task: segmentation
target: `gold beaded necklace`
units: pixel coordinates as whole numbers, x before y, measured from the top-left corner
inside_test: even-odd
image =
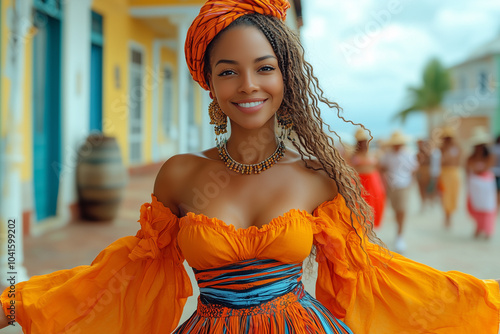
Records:
[[[240,163],[234,160],[229,154],[227,150],[227,140],[216,146],[217,147],[221,160],[225,163],[226,167],[238,173],[245,174],[259,174],[264,171],[270,168],[280,160],[285,154],[286,148],[283,140],[279,140],[278,145],[274,153],[262,162],[255,164],[246,164]]]

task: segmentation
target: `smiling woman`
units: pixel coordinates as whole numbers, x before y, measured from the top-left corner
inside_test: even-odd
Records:
[[[210,92],[219,105],[224,114],[229,117],[232,131],[236,134],[241,133],[240,129],[245,130],[258,129],[267,125],[271,130],[274,125],[274,117],[276,112],[282,104],[284,92],[283,76],[279,67],[278,60],[270,44],[263,33],[249,22],[245,23],[244,16],[211,43],[211,47],[207,51],[207,62],[211,72],[207,75]],[[236,160],[241,161],[246,158],[242,154],[235,156]],[[242,161],[248,164],[252,161]],[[258,162],[260,157],[255,157]]]
[[[187,63],[194,79],[211,94],[210,118],[219,137],[216,147],[196,154],[177,155],[166,161],[157,177],[151,202],[141,206],[140,229],[136,236],[119,239],[99,254],[92,264],[33,278],[17,285],[15,298],[10,297],[7,289],[1,297],[4,313],[8,314],[12,300],[16,306],[15,317],[26,333],[167,333],[301,333],[357,334],[372,333],[497,333],[500,304],[500,290],[495,280],[482,280],[457,272],[443,273],[382,249],[372,229],[372,213],[362,197],[358,175],[345,162],[334,147],[333,140],[322,130],[325,126],[318,105],[321,101],[338,112],[339,107],[324,97],[310,66],[305,60],[299,39],[283,22],[289,3],[285,0],[208,0],[189,29],[185,47]],[[183,265],[184,259],[192,267],[200,290],[197,309],[189,319],[178,326],[186,299],[192,294],[192,287]],[[318,265],[316,300],[305,291],[302,282],[302,265],[313,249]],[[229,117],[231,136],[226,137]],[[201,193],[206,194],[204,201],[199,201]]]

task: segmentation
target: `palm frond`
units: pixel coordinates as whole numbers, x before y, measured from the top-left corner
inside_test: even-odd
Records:
[[[407,87],[408,97],[408,107],[398,112],[394,115],[393,120],[400,120],[403,124],[409,115],[416,112],[420,112],[429,113],[433,110],[441,110],[441,105],[446,93],[451,88],[451,81],[449,72],[441,63],[437,58],[433,58],[425,66],[422,76],[422,85],[419,87]]]

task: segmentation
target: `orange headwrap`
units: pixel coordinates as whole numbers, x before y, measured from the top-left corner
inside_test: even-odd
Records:
[[[273,16],[283,20],[286,18],[286,11],[290,6],[287,0],[208,0],[204,5],[188,30],[185,45],[185,54],[188,67],[194,80],[198,82],[203,89],[209,89],[204,77],[204,55],[207,47],[216,35],[239,17],[251,13],[258,13]]]

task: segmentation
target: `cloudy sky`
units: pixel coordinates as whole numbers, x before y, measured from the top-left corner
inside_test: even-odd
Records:
[[[344,116],[366,125],[376,137],[389,136],[391,131],[400,128],[414,137],[424,135],[426,130],[424,117],[417,115],[410,117],[404,126],[391,120],[394,114],[406,106],[406,88],[411,85],[419,85],[422,70],[425,64],[431,57],[436,56],[448,67],[461,62],[475,49],[500,35],[500,1],[486,0],[362,0],[351,1],[343,0],[307,0],[302,2],[304,7],[304,25],[300,35],[306,50],[306,57],[313,65],[315,72],[328,97],[339,103],[344,110]],[[326,120],[340,131],[352,135],[354,128],[342,124],[325,108]]]

